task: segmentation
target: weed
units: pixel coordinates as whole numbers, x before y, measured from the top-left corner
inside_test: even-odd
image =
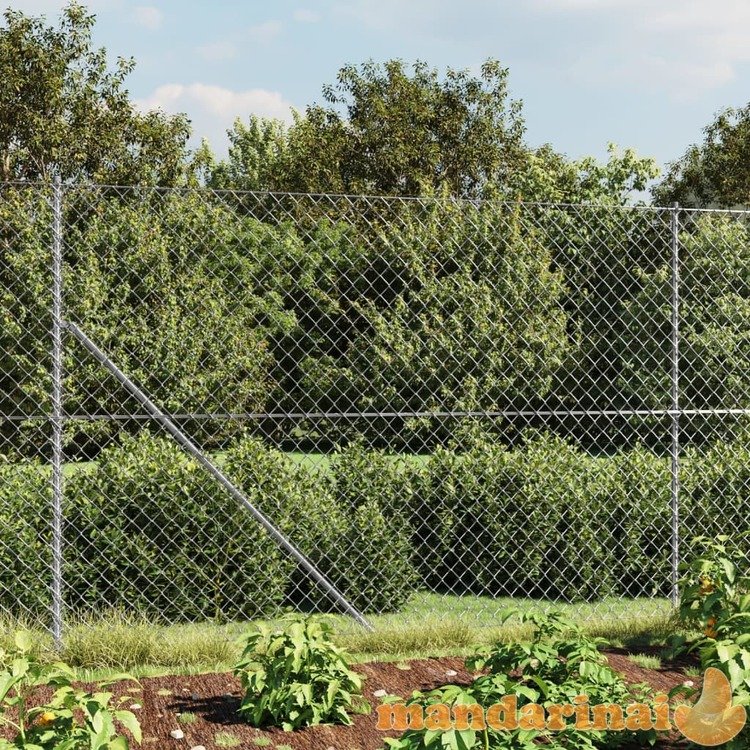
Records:
[[[643,668],[647,669],[656,670],[662,668],[662,660],[657,656],[642,654],[632,654],[628,656],[629,661]]]
[[[11,650],[0,650],[0,699],[0,723],[12,728],[14,736],[12,742],[0,741],[0,746],[27,749],[95,747],[103,749],[128,748],[127,739],[116,729],[116,722],[129,730],[137,742],[141,742],[141,729],[138,720],[131,711],[120,709],[119,705],[132,699],[125,696],[114,702],[112,694],[99,687],[93,694],[73,687],[75,675],[72,669],[64,663],[45,664],[33,655],[32,640],[28,633],[18,632]],[[32,701],[43,687],[54,690],[44,705],[33,705]],[[121,679],[128,679],[128,675],[120,675]]]
[[[214,735],[214,743],[217,747],[228,748],[238,747],[241,743],[241,740],[235,735],[229,732],[223,731]]]

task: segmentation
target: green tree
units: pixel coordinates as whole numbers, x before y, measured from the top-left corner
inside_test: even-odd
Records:
[[[674,201],[689,207],[722,207],[747,206],[750,202],[750,103],[740,108],[728,108],[720,111],[704,130],[704,143],[691,145],[682,157],[670,165],[662,182],[656,186],[653,192],[654,202],[660,205],[671,205]]]
[[[408,68],[401,60],[391,60],[382,65],[371,62],[341,68],[335,85],[323,86],[324,103],[309,105],[288,130],[277,124],[252,119],[247,127],[238,122],[229,136],[233,146],[227,165],[218,169],[217,178],[235,187],[283,187],[299,191],[395,194],[417,194],[445,188],[453,195],[477,196],[490,184],[507,183],[506,176],[526,158],[523,143],[524,126],[519,102],[509,100],[508,71],[495,61],[486,62],[477,78],[467,71],[448,69],[444,77],[421,61]]]
[[[467,71],[448,68],[444,77],[424,62],[415,62],[410,72],[401,60],[391,60],[380,66],[370,61],[358,67],[349,64],[340,70],[336,85],[324,87],[323,94],[328,106],[316,105],[308,107],[306,120],[298,126],[300,146],[306,151],[315,144],[318,135],[337,136],[335,148],[321,154],[320,166],[337,176],[346,191],[385,194],[413,194],[443,188],[455,196],[477,197],[489,185],[507,185],[509,175],[526,157],[523,139],[525,127],[521,113],[521,103],[509,99],[508,70],[492,59],[484,63],[479,76],[473,76]]]
[[[515,176],[518,196],[529,201],[541,201],[553,203],[590,203],[622,206],[630,203],[633,192],[645,190],[649,181],[658,176],[659,172],[655,159],[648,157],[641,157],[632,149],[620,149],[611,142],[608,146],[608,158],[604,163],[591,156],[572,161],[553,149],[550,145],[544,145],[528,154],[525,171]]]
[[[228,135],[230,141],[228,159],[216,164],[212,163],[212,157],[208,144],[204,142],[196,154],[195,165],[205,170],[205,184],[209,187],[221,188],[228,187],[250,190],[277,190],[286,188],[284,176],[289,147],[288,130],[282,121],[251,115],[246,125],[238,117]]]
[[[392,195],[428,195],[440,193],[456,197],[492,197],[546,201],[627,203],[633,190],[643,190],[656,171],[654,160],[640,158],[631,149],[619,152],[611,145],[609,159],[603,165],[591,157],[572,161],[548,145],[532,150],[524,141],[525,126],[520,102],[508,98],[508,70],[492,59],[485,62],[478,77],[467,71],[448,69],[444,75],[420,61],[408,66],[398,59],[379,65],[372,62],[340,69],[336,84],[323,87],[324,103],[307,106],[304,115],[295,112],[291,127],[275,120],[252,117],[246,125],[238,120],[228,134],[231,143],[228,159],[210,168],[206,183],[217,188],[325,193],[358,193]],[[202,168],[212,161],[204,158]]]
[[[80,325],[161,407],[176,413],[253,413],[263,411],[275,386],[270,338],[281,336],[296,325],[295,313],[282,308],[293,261],[303,253],[303,245],[290,225],[278,228],[234,213],[200,193],[139,188],[112,196],[103,188],[71,187],[66,192],[66,317]],[[18,416],[48,411],[51,387],[49,345],[51,310],[49,267],[51,213],[46,190],[24,185],[0,191],[0,413]],[[65,368],[65,407],[72,413],[137,412],[140,408],[71,337],[67,337]],[[67,434],[80,447],[93,454],[106,439],[113,423],[72,420]],[[43,437],[39,428],[16,421],[0,426],[0,443],[12,436],[10,444],[34,448]],[[187,425],[196,437],[214,441],[234,428],[201,422]]]
[[[703,214],[686,227],[680,236],[681,260],[680,332],[680,404],[687,409],[741,409],[750,407],[750,377],[747,370],[747,354],[750,343],[750,279],[746,270],[750,265],[750,232],[744,222],[733,216]],[[636,408],[663,409],[669,407],[672,351],[671,334],[671,271],[667,258],[643,278],[640,292],[624,307],[622,315],[622,336],[615,344],[620,364],[619,386]],[[712,437],[718,428],[731,430],[739,426],[737,421],[696,415],[684,424],[684,439],[692,438],[701,442]]]
[[[91,34],[95,19],[80,5],[72,3],[63,9],[57,28],[49,26],[44,18],[34,18],[10,9],[4,12],[4,24],[0,29],[0,155],[0,180],[45,180],[56,174],[71,180],[89,179],[109,184],[173,184],[182,179],[190,121],[183,115],[169,116],[156,111],[140,113],[131,102],[124,82],[134,66],[134,60],[119,58],[113,71],[108,66],[106,51],[92,47]]]
[[[404,226],[386,226],[371,248],[372,263],[353,263],[341,252],[339,291],[343,291],[330,317],[319,322],[315,330],[321,343],[317,355],[300,359],[299,395],[295,401],[307,410],[406,412],[498,409],[527,406],[548,394],[554,375],[568,352],[567,319],[561,305],[564,290],[562,274],[553,269],[551,255],[534,229],[523,222],[517,210],[491,202],[477,206],[433,200],[405,220]],[[401,441],[432,431],[435,425],[410,421],[405,432],[401,420],[386,418],[360,426],[379,440],[395,431]],[[336,335],[338,347],[326,345]]]

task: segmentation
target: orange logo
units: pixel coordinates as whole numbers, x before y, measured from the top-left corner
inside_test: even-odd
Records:
[[[733,706],[730,682],[720,670],[712,667],[706,670],[701,697],[694,706],[681,705],[674,710],[674,722],[678,729],[687,739],[696,744],[709,747],[721,745],[729,741],[739,734],[746,722],[746,710],[744,706]]]
[[[577,696],[571,704],[549,705],[527,704],[519,708],[516,695],[509,695],[487,709],[475,703],[449,705],[436,702],[425,706],[419,704],[385,703],[377,707],[378,720],[377,728],[381,730],[400,730],[455,731],[492,729],[496,731],[530,730],[543,731],[560,731],[572,726],[579,731],[646,731],[651,730],[668,731],[673,728],[669,713],[668,695],[660,694],[653,697],[653,705],[634,703],[624,707],[614,704],[590,705],[586,695]],[[681,705],[676,707],[673,714],[674,725],[688,740],[697,745],[711,747],[722,745],[737,736],[746,724],[745,706],[733,706],[731,686],[725,675],[717,668],[707,668],[701,697],[695,705]],[[569,724],[565,719],[575,719]]]

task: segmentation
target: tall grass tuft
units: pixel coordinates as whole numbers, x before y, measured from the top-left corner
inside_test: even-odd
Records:
[[[72,665],[92,669],[111,668],[130,669],[141,666],[156,665],[181,669],[198,665],[209,667],[223,665],[232,661],[238,655],[238,649],[220,626],[210,625],[182,625],[162,626],[139,616],[113,611],[104,616],[78,622],[67,631],[62,657]]]

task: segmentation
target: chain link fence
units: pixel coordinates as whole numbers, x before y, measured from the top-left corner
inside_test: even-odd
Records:
[[[750,224],[746,213],[641,207],[527,204],[349,196],[273,194],[79,185],[0,185],[0,609],[10,616],[43,621],[60,639],[64,622],[116,609],[167,622],[269,618],[286,609],[347,612],[365,623],[380,613],[492,616],[512,599],[539,604],[591,602],[586,612],[667,611],[676,598],[677,565],[695,536],[745,531],[750,507]]]

